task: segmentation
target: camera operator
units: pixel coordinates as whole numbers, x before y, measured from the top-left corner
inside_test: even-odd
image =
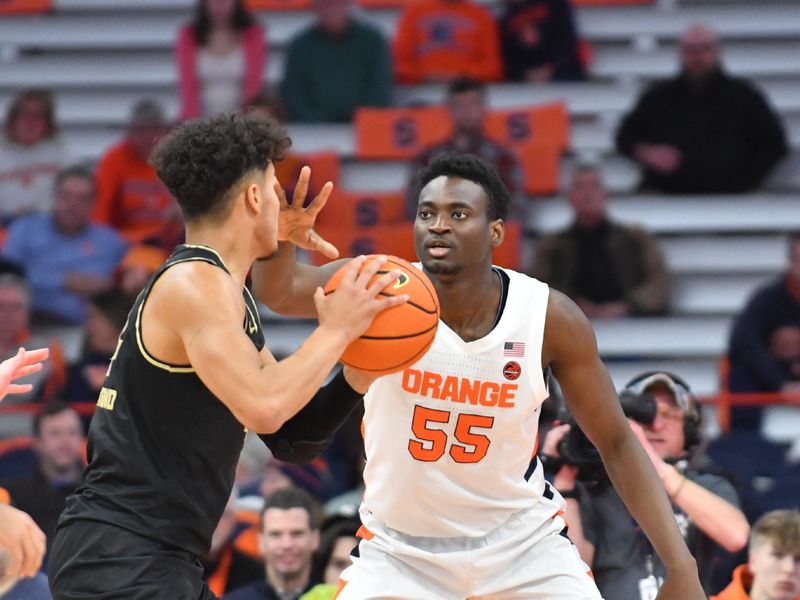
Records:
[[[739,508],[737,495],[730,483],[723,477],[689,468],[692,451],[701,443],[701,417],[699,405],[686,384],[679,377],[663,372],[648,372],[632,380],[621,395],[625,412],[646,424],[628,420],[651,460],[671,501],[677,522],[697,563],[701,580],[705,586],[710,575],[712,559],[718,547],[734,553],[746,545],[749,531],[747,520]],[[598,461],[593,469],[590,461],[571,460],[576,437],[586,438],[575,426],[564,424],[552,428],[545,437],[541,453],[546,464],[555,472],[554,485],[566,500],[569,535],[585,562],[591,566],[598,586],[604,597],[616,600],[654,600],[665,575],[665,571],[656,554],[605,475]],[[637,414],[636,405],[646,410],[648,401],[652,410],[648,418]],[[585,441],[590,451],[595,450]]]

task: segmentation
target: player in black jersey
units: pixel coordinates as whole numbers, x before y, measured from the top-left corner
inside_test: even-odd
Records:
[[[336,253],[312,232],[314,217],[324,203],[331,186],[307,208],[284,206],[302,213],[290,219],[281,218],[274,165],[290,142],[283,130],[267,116],[222,116],[182,125],[160,143],[152,157],[160,178],[180,204],[186,223],[187,244],[179,246],[151,278],[131,309],[100,393],[88,438],[88,464],[83,485],[70,497],[58,524],[48,568],[55,599],[193,600],[215,598],[202,581],[198,556],[208,551],[213,532],[231,492],[235,468],[247,429],[260,433],[275,455],[285,460],[306,460],[318,451],[368,387],[370,379],[354,371],[340,372],[326,387],[319,388],[347,345],[364,332],[378,312],[407,299],[377,298],[378,292],[398,278],[399,272],[388,273],[366,287],[383,262],[376,261],[359,274],[364,258],[352,260],[342,285],[327,297],[318,289],[317,304],[320,325],[295,353],[278,364],[266,346],[255,303],[244,282],[254,261],[274,254],[280,238]]]

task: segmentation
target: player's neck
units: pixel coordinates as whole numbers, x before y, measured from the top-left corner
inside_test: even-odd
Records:
[[[233,227],[222,228],[203,224],[187,224],[186,233],[186,244],[206,246],[212,249],[218,254],[236,282],[243,286],[249,271],[256,257],[247,236],[243,236]]]
[[[472,275],[462,272],[455,278],[443,280],[437,277],[435,285],[440,302],[442,320],[465,341],[471,341],[482,338],[492,330],[500,301],[500,282],[493,269],[481,269],[480,274]]]

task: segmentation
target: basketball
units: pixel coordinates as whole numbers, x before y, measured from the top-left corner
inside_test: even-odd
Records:
[[[428,277],[420,270],[401,258],[388,256],[385,264],[372,280],[393,269],[398,269],[403,273],[399,279],[379,293],[384,296],[408,294],[409,299],[406,303],[388,309],[379,313],[365,333],[349,345],[341,358],[341,362],[356,369],[375,374],[387,374],[399,371],[419,360],[432,344],[438,327],[440,309],[435,289]],[[324,289],[326,294],[333,292],[341,281],[346,265],[343,265],[330,279]],[[376,256],[370,254],[362,269]]]

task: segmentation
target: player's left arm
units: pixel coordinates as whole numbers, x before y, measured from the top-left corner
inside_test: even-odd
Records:
[[[647,455],[633,433],[623,413],[612,382],[598,354],[595,337],[590,324],[578,307],[564,295],[551,289],[547,310],[543,348],[543,364],[551,366],[564,394],[568,406],[579,425],[599,451],[608,474],[620,496],[649,539],[668,572],[667,579],[658,596],[658,600],[697,600],[706,598],[699,583],[696,564],[679,531],[664,489]]]

